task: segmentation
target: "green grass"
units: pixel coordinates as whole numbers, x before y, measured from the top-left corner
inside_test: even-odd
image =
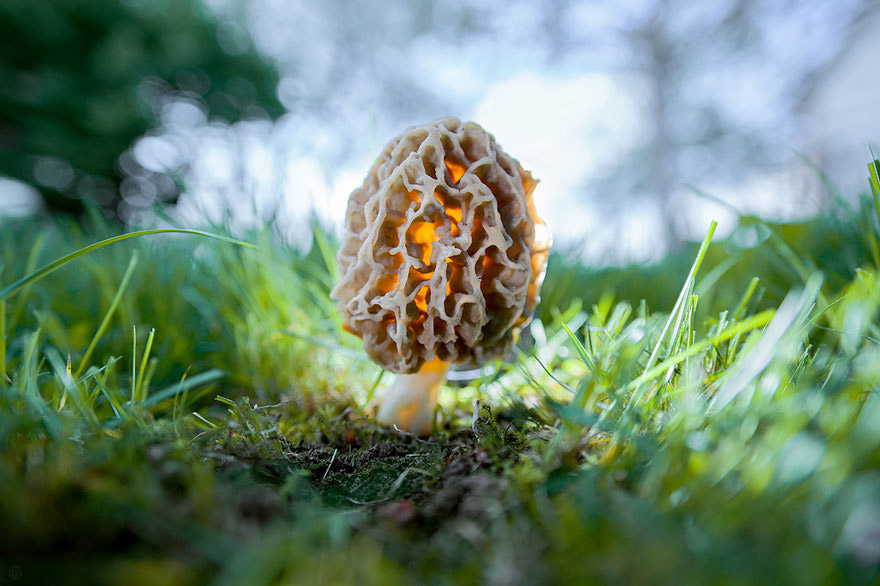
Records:
[[[811,223],[776,225],[745,217],[735,237],[695,246],[655,266],[594,271],[554,254],[538,319],[524,333],[517,356],[488,365],[475,382],[449,383],[440,396],[441,427],[426,441],[385,430],[370,419],[372,393],[386,383],[351,335],[343,333],[329,291],[334,278],[333,242],[319,229],[308,252],[287,248],[273,241],[271,228],[241,237],[255,249],[189,235],[160,234],[113,243],[41,274],[39,269],[117,233],[96,217],[81,224],[37,218],[0,227],[0,582],[101,584],[551,584],[555,583],[746,584],[869,584],[880,577],[880,282],[877,275],[878,225],[873,200],[856,209],[841,208]]]

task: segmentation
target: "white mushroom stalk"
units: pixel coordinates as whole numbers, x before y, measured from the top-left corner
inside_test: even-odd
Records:
[[[536,212],[532,194],[538,181],[496,143],[493,137],[477,124],[447,118],[410,128],[387,144],[360,186],[350,194],[338,260],[340,277],[331,294],[338,302],[345,329],[361,337],[367,354],[385,370],[401,374],[385,395],[378,417],[379,421],[417,434],[430,433],[438,391],[449,363],[478,365],[489,359],[509,355],[520,328],[527,322],[536,306],[550,245],[549,231]]]
[[[379,423],[390,426],[396,426],[402,430],[419,435],[428,435],[432,431],[439,390],[445,379],[449,363],[435,359],[425,363],[417,373],[398,375],[390,388],[386,391],[376,417]]]

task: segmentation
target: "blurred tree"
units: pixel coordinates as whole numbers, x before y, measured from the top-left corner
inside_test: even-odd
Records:
[[[278,117],[284,110],[276,98],[277,72],[254,52],[245,28],[232,19],[221,20],[214,17],[199,0],[2,0],[0,8],[0,173],[38,187],[49,209],[80,211],[83,199],[93,199],[112,212],[120,204],[120,186],[135,160],[132,156],[120,166],[119,157],[140,136],[156,125],[170,97],[190,105],[195,115],[234,122],[244,117]],[[179,189],[171,177],[159,173],[149,188],[148,199],[175,200]]]
[[[595,20],[602,24],[574,31],[561,25],[577,4],[574,0],[555,0],[555,13],[548,23],[557,36],[556,45],[568,50],[612,49],[618,57],[610,62],[611,68],[632,73],[644,97],[647,120],[643,140],[588,189],[596,193],[614,193],[615,197],[602,199],[606,206],[621,207],[621,199],[652,200],[663,218],[659,236],[674,250],[683,244],[682,201],[678,196],[687,182],[711,188],[721,183],[734,186],[760,169],[773,167],[786,158],[795,139],[796,109],[814,73],[831,60],[847,38],[850,29],[873,6],[868,0],[842,0],[832,3],[779,0],[771,3],[752,0],[700,3],[687,0],[647,0],[631,3]]]

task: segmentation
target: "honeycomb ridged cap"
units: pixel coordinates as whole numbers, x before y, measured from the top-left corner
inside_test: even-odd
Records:
[[[388,143],[368,173],[363,185],[352,192],[347,206],[344,236],[338,253],[339,281],[331,292],[343,316],[344,328],[362,338],[367,354],[386,370],[401,373],[416,372],[424,362],[436,357],[444,361],[477,364],[508,353],[520,328],[527,322],[537,304],[551,239],[545,224],[536,214],[532,193],[538,181],[498,146],[493,137],[477,124],[446,118],[410,128]]]

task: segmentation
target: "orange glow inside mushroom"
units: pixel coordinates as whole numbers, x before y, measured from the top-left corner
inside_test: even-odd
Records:
[[[453,237],[456,237],[460,235],[459,223],[461,222],[463,214],[461,208],[450,207],[446,207],[445,210],[447,216],[450,221],[450,232]]]
[[[447,216],[456,224],[462,221],[462,212],[461,208],[447,207],[445,211]]]
[[[426,313],[427,311],[427,295],[429,291],[429,286],[426,285],[421,287],[414,300],[419,310]]]
[[[412,223],[407,232],[407,243],[417,245],[420,250],[420,258],[425,265],[430,264],[431,250],[431,243],[437,241],[436,230],[443,223],[438,223],[417,221]]]
[[[452,293],[452,285],[450,277],[448,273],[447,274],[447,281],[445,291],[445,293],[447,297]],[[448,265],[452,265],[452,263],[451,259],[447,258],[445,260]]]
[[[392,274],[388,274],[381,277],[378,280],[377,286],[381,295],[390,292],[398,287],[399,281],[398,274],[394,273]]]
[[[428,222],[414,222],[411,226],[413,242],[419,244],[429,244],[435,240],[435,224]]]
[[[452,237],[458,237],[460,233],[459,225],[463,217],[462,203],[455,198],[445,193],[439,189],[434,192],[435,197],[443,206],[445,214],[450,223],[450,233]]]
[[[449,173],[453,183],[458,183],[461,178],[464,174],[467,169],[463,166],[458,164],[448,159],[444,159],[444,163]]]

